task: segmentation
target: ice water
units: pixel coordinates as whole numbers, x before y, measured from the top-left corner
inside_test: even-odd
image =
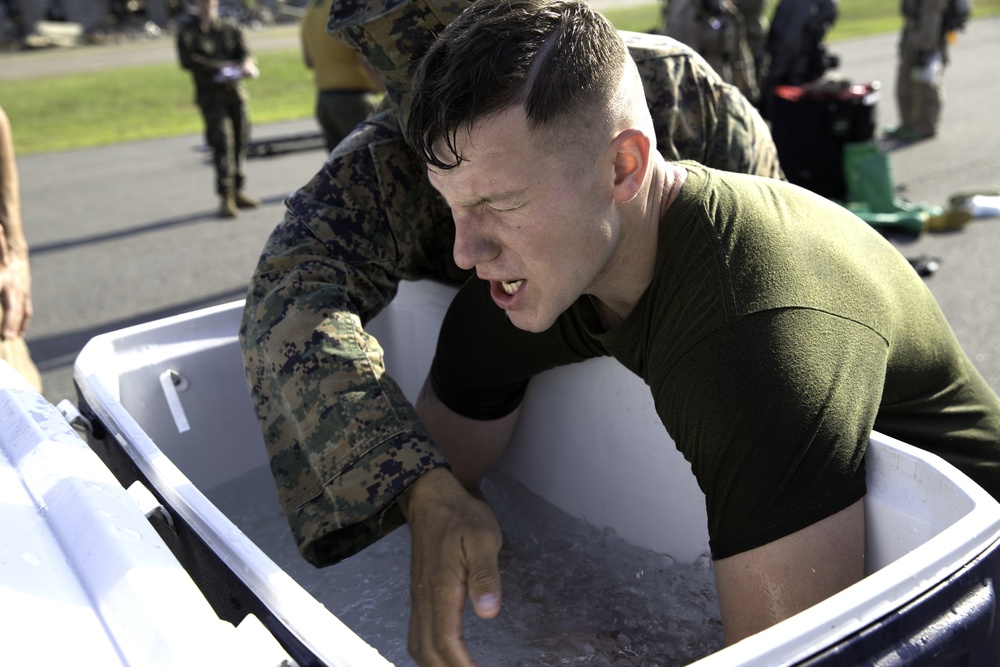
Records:
[[[600,530],[555,508],[503,473],[494,473],[485,480],[482,488],[502,527],[505,542],[500,555],[503,607],[497,618],[484,621],[465,611],[465,639],[476,662],[482,666],[578,665],[664,667],[686,664],[723,647],[713,574],[707,556],[692,564],[677,564],[668,556],[630,545],[609,530]],[[405,648],[409,614],[409,535],[405,526],[355,556],[329,568],[317,569],[301,559],[277,502],[271,474],[262,467],[207,493],[210,499],[275,562],[356,633],[397,666],[413,666]]]

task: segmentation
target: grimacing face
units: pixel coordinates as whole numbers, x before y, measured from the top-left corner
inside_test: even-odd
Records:
[[[467,131],[460,131],[456,139],[462,161],[450,171],[429,167],[428,178],[452,209],[456,232],[454,259],[461,268],[475,269],[479,278],[489,281],[492,298],[518,328],[536,333],[546,329],[583,294],[598,292],[603,281],[613,279],[616,264],[623,260],[616,253],[622,232],[615,211],[612,190],[614,179],[613,156],[606,151],[596,157],[592,166],[571,163],[580,153],[547,148],[530,131],[523,107],[517,106],[477,122]]]

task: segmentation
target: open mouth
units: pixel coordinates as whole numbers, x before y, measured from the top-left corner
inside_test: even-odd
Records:
[[[512,281],[500,281],[501,286],[504,292],[508,295],[514,295],[523,283],[525,281],[522,279]]]

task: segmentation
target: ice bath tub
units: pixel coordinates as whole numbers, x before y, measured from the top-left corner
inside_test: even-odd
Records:
[[[206,494],[266,466],[266,456],[246,389],[236,334],[243,304],[233,303],[98,336],[83,349],[74,366],[82,414],[90,421],[90,443],[126,486],[136,479],[146,482],[174,517],[175,533],[167,539],[221,616],[237,624],[245,613],[255,613],[300,664],[369,666],[387,663],[307,592],[309,568],[291,577],[243,533]],[[995,630],[996,596],[994,581],[1000,570],[1000,506],[976,485],[941,460],[879,434],[873,434],[867,463],[869,490],[866,500],[868,576],[858,584],[764,632],[697,660],[698,667],[733,666],[903,664],[997,665],[1000,636]],[[512,445],[499,468],[556,507],[645,549],[666,554],[679,563],[704,562],[707,544],[703,498],[688,468],[663,430],[644,384],[608,358],[548,372],[532,381]],[[416,395],[432,356],[440,321],[454,292],[450,287],[424,281],[401,284],[399,296],[369,327],[384,347],[387,368],[410,398]]]

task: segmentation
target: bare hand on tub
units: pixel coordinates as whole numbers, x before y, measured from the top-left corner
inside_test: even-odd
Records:
[[[497,559],[502,540],[499,524],[486,503],[472,496],[447,469],[437,468],[424,474],[401,496],[400,503],[410,525],[412,545],[411,588],[411,612],[408,650],[421,665],[474,665],[463,640],[462,614],[467,596],[476,614],[482,618],[494,618],[500,611],[500,580]]]

